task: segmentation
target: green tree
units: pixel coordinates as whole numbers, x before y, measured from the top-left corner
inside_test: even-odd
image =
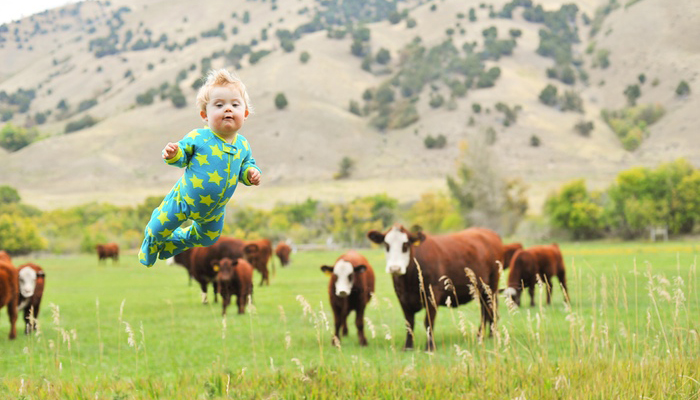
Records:
[[[624,94],[627,100],[627,102],[629,106],[635,106],[636,104],[637,99],[641,96],[641,91],[639,85],[635,84],[633,85],[628,85],[624,91]]]
[[[339,171],[334,175],[334,179],[344,179],[349,178],[353,169],[355,165],[355,161],[349,157],[345,156],[341,160],[339,164]]]
[[[32,128],[29,129],[14,125],[11,123],[6,123],[0,131],[0,147],[2,147],[9,151],[13,152],[21,149],[32,143],[39,135],[37,130]]]
[[[420,200],[413,204],[407,213],[407,216],[412,225],[416,225],[420,226],[426,231],[432,233],[439,233],[457,230],[463,228],[463,223],[454,201],[446,194],[441,192],[435,193],[430,192],[422,194]]]
[[[0,188],[0,204],[6,204],[19,203],[21,199],[19,194],[17,190],[10,186],[6,185],[2,185]]]
[[[557,105],[557,88],[549,83],[541,92],[539,96],[539,100],[544,104],[551,106]]]
[[[12,254],[26,254],[32,251],[44,249],[47,246],[45,240],[39,236],[38,229],[35,223],[28,218],[2,213],[0,216],[0,248]]]
[[[601,236],[603,231],[604,225],[603,218],[604,210],[600,202],[600,195],[596,193],[589,193],[586,188],[584,179],[579,179],[571,182],[565,185],[556,193],[549,195],[544,206],[544,212],[550,219],[553,226],[565,229],[571,233],[575,239],[588,239]]]
[[[381,48],[377,53],[375,59],[376,62],[383,65],[387,64],[391,59],[391,57],[390,53],[387,49],[383,48]]]
[[[281,110],[287,107],[288,106],[288,102],[286,96],[282,93],[278,93],[275,97],[275,105],[277,109]]]

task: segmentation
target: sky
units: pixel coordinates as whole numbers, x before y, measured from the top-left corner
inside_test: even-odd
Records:
[[[50,9],[77,2],[77,0],[5,0],[0,8],[0,24],[7,23],[45,10]]]

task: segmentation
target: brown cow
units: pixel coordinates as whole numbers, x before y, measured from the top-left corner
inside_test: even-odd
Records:
[[[551,304],[551,291],[552,277],[557,276],[564,292],[564,298],[567,303],[569,298],[566,282],[565,269],[561,252],[557,244],[552,245],[534,246],[527,249],[516,251],[511,261],[510,272],[508,279],[508,285],[503,294],[513,300],[519,307],[522,291],[527,287],[531,298],[531,306],[535,305],[534,291],[538,276],[541,281],[545,283],[547,294],[547,304]]]
[[[10,328],[9,339],[16,339],[16,323],[18,316],[18,311],[17,309],[19,297],[18,293],[19,287],[19,283],[18,272],[13,265],[5,261],[0,261],[0,309],[5,306],[7,306],[8,314],[10,321]]]
[[[286,267],[289,263],[290,260],[291,248],[286,242],[281,242],[277,244],[275,249],[275,253],[279,259],[282,267]]]
[[[414,315],[428,303],[425,323],[427,338],[426,350],[431,351],[435,350],[434,333],[437,305],[448,305],[455,307],[466,303],[478,296],[481,306],[481,324],[479,330],[480,337],[484,328],[491,328],[495,320],[497,308],[497,292],[499,277],[499,270],[497,262],[503,262],[503,247],[500,237],[493,231],[481,228],[472,228],[451,234],[438,236],[427,235],[422,232],[410,233],[402,226],[397,224],[384,233],[373,230],[367,233],[368,238],[375,243],[384,245],[386,258],[386,272],[392,274],[394,288],[400,302],[409,329],[404,349],[413,349]],[[419,275],[419,267],[422,272],[422,279]]]
[[[516,251],[519,250],[523,249],[523,247],[521,243],[514,242],[514,243],[505,244],[504,247],[504,260],[503,269],[505,270],[509,268],[511,260]]]
[[[246,260],[258,271],[263,275],[260,282],[261,287],[264,283],[269,286],[269,274],[267,265],[272,256],[272,246],[270,240],[266,239],[259,239],[261,240],[247,241],[245,243],[244,251]]]
[[[244,314],[249,295],[252,300],[253,290],[253,284],[252,280],[253,272],[253,267],[244,259],[240,258],[233,260],[225,257],[219,260],[212,260],[211,263],[218,272],[216,278],[217,285],[222,298],[223,308],[222,315],[226,315],[226,309],[231,301],[231,295],[236,295],[238,308],[238,314]]]
[[[347,336],[348,332],[346,320],[351,310],[356,312],[356,325],[361,346],[367,346],[367,340],[364,334],[364,310],[374,291],[375,279],[373,269],[365,257],[355,251],[348,251],[337,259],[333,266],[322,265],[320,269],[331,277],[328,289],[330,298],[330,303],[334,313],[335,331],[333,339],[340,341],[340,330],[342,326],[342,335]]]
[[[202,303],[205,304],[208,302],[207,298],[208,284],[212,283],[214,290],[215,303],[217,300],[218,286],[216,280],[217,272],[211,263],[212,260],[219,260],[226,257],[232,260],[236,260],[244,257],[244,241],[231,237],[221,236],[213,245],[206,247],[197,247],[187,250],[172,257],[173,262],[183,265],[190,273],[191,277],[195,279],[200,285],[201,289]]]
[[[8,263],[12,263],[10,255],[5,251],[4,250],[0,250],[0,261],[4,261]]]
[[[45,273],[41,267],[32,263],[26,263],[19,267],[18,271],[19,279],[19,301],[18,310],[24,310],[25,334],[29,334],[32,330],[36,330],[36,320],[38,317],[45,284]]]
[[[119,246],[115,243],[107,243],[105,244],[96,244],[96,248],[98,256],[98,262],[104,260],[108,258],[112,258],[113,263],[118,261],[119,257]]]

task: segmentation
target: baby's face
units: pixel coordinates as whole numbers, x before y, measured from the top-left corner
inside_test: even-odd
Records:
[[[226,86],[217,86],[212,88],[210,94],[210,99],[206,106],[205,110],[201,112],[202,119],[206,122],[212,130],[221,136],[227,138],[232,138],[242,126],[248,115],[245,102],[240,90],[231,84]]]

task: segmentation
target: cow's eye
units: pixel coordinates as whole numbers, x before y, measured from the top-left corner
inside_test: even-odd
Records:
[[[409,244],[408,242],[404,242],[402,245],[402,250],[403,252],[407,252],[409,248]]]

